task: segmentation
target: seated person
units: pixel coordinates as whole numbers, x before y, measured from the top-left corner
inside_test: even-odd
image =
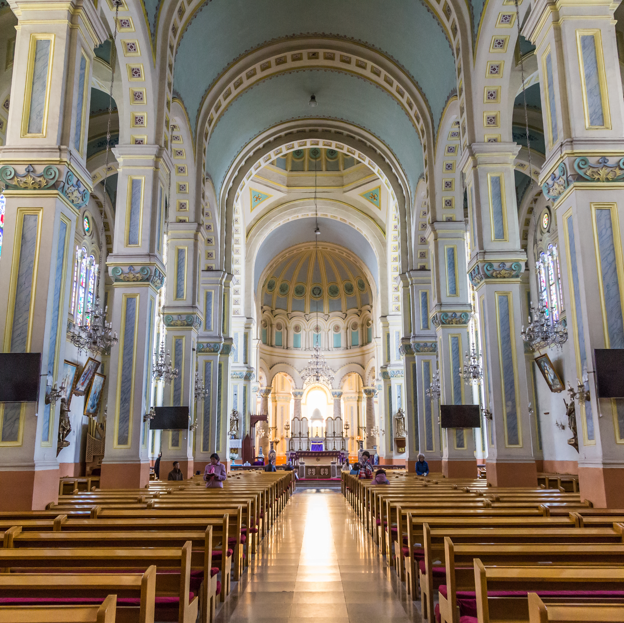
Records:
[[[168,477],[168,481],[183,481],[184,479],[182,471],[181,471],[179,462],[175,461],[173,464],[173,469],[169,472]]]
[[[267,472],[273,472],[277,471],[276,468],[275,464],[275,460],[270,460],[268,464],[265,466],[264,471]]]
[[[349,474],[354,476],[358,476],[360,468],[360,464],[355,462],[350,470]]]
[[[423,454],[418,454],[418,460],[416,464],[416,471],[417,475],[425,477],[429,475],[429,468],[427,463]]]
[[[223,481],[225,481],[227,477],[227,471],[225,466],[220,462],[220,458],[217,453],[213,453],[210,458],[210,463],[206,465],[203,479],[206,483],[206,488],[223,488]]]
[[[389,483],[388,479],[387,479],[385,470],[381,469],[380,469],[376,471],[375,476],[371,484],[376,485],[388,485]]]

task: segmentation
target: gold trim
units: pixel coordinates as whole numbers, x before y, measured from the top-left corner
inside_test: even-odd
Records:
[[[127,301],[132,298],[136,299],[136,307],[132,364],[132,378],[135,379],[135,374],[137,351],[138,326],[140,307],[140,294],[122,294],[122,309],[118,359],[117,374],[117,385],[115,402],[116,410],[114,424],[114,430],[113,447],[116,449],[131,448],[132,444],[132,436],[134,413],[134,399],[135,383],[131,385],[129,418],[128,429],[128,443],[124,445],[118,443],[120,402],[121,394],[121,386],[123,378],[123,361],[127,307]]]
[[[523,447],[522,436],[521,404],[520,400],[515,341],[514,331],[513,292],[500,292],[496,291],[495,294],[499,363],[501,378],[501,385],[505,441],[505,447],[509,448],[518,447]],[[508,301],[509,317],[509,328],[512,353],[512,359],[516,408],[516,413],[518,436],[519,444],[509,444],[507,421],[507,413],[505,391],[505,377],[503,367],[503,358],[501,338],[501,323],[499,301],[502,297],[506,297]]]
[[[624,315],[624,291],[622,287],[624,272],[618,215],[616,203],[590,203],[590,207],[592,219],[594,243],[597,259],[596,263],[602,315],[605,346],[607,349],[611,347],[606,306],[604,294],[604,287],[601,260],[601,254],[597,226],[596,214],[597,210],[608,210],[610,213],[615,256],[616,270],[620,293],[620,308]]]
[[[53,68],[55,36],[54,34],[31,34],[29,42],[29,50],[26,74],[26,83],[23,108],[22,111],[21,138],[45,138],[47,134],[47,128]],[[37,41],[42,41],[46,40],[50,41],[50,53],[49,51],[46,91],[44,101],[44,108],[42,116],[42,124],[40,133],[29,133],[28,128],[30,120],[30,113],[32,94],[36,49]]]
[[[79,62],[83,56],[86,62],[85,69],[85,76],[83,88],[83,102],[81,118],[81,123],[79,143],[79,155],[84,158],[85,144],[85,129],[87,121],[87,106],[89,94],[90,82],[90,62],[88,57],[84,50],[81,47]],[[78,69],[78,76],[80,72]]]
[[[577,48],[580,76],[582,90],[585,119],[585,126],[587,130],[598,129],[611,129],[611,122],[608,95],[608,89],[605,70],[601,32],[601,29],[580,29],[576,31]],[[591,125],[589,114],[589,105],[587,95],[587,91],[585,69],[581,44],[581,36],[594,36],[594,41],[595,51],[603,118],[604,123],[601,126]]]

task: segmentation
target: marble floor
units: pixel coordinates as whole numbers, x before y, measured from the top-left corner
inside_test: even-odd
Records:
[[[421,623],[419,612],[394,574],[379,556],[377,548],[339,492],[327,490],[307,490],[296,492],[272,531],[261,544],[260,550],[239,584],[234,583],[230,596],[217,615],[215,623],[252,623],[282,623],[314,618],[315,623],[356,623],[382,621],[390,623]]]

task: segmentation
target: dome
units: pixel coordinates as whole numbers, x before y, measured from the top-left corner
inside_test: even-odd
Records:
[[[372,304],[372,294],[369,282],[363,271],[347,252],[322,245],[317,249],[312,246],[287,253],[276,261],[264,283],[262,289],[262,305],[273,310],[283,310],[287,312],[322,313],[341,312],[346,313],[350,310],[357,310]]]

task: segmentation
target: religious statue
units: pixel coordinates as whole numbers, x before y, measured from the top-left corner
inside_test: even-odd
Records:
[[[239,432],[239,420],[240,418],[238,410],[233,409],[230,416],[230,421],[229,434],[231,439],[237,439]]]
[[[573,399],[568,404],[564,398],[564,403],[566,407],[566,414],[568,418],[568,427],[571,431],[573,436],[569,439],[567,443],[573,447],[579,453],[578,440],[577,427],[575,411],[575,403]]]
[[[395,433],[395,437],[400,438],[406,438],[405,419],[405,415],[402,409],[400,407],[395,415],[396,424]]]
[[[69,409],[67,405],[67,401],[64,397],[60,399],[60,415],[58,436],[57,449],[57,457],[62,449],[69,446],[71,444],[66,439],[72,429],[69,414]]]

